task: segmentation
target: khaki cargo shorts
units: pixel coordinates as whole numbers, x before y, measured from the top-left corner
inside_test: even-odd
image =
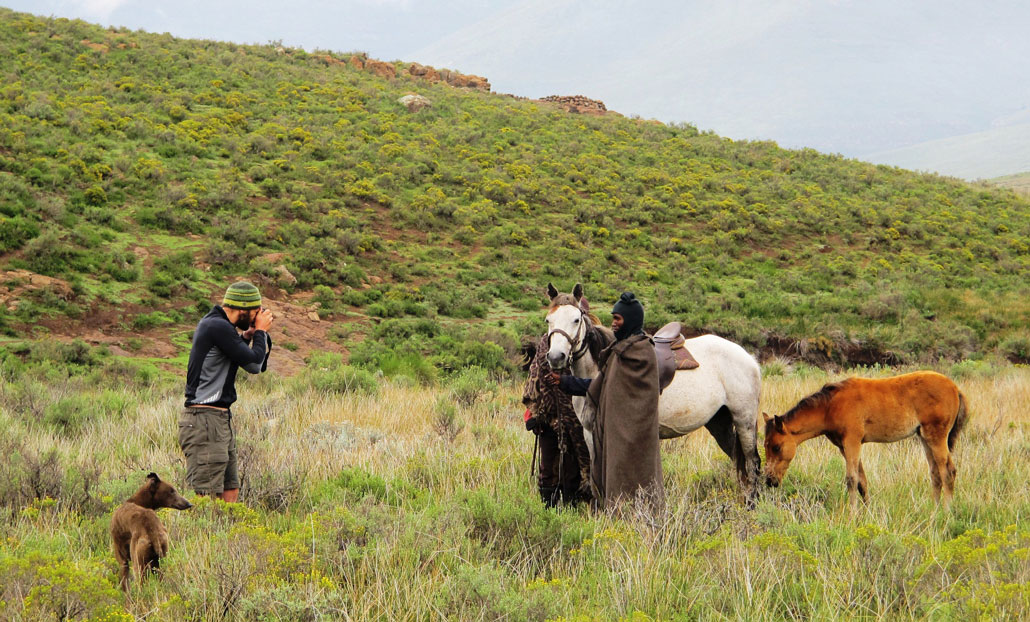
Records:
[[[240,485],[237,462],[236,441],[231,422],[231,412],[209,408],[197,407],[185,407],[179,422],[178,440],[187,460],[187,484],[194,489],[197,494],[208,495],[219,494],[227,490],[238,489]]]

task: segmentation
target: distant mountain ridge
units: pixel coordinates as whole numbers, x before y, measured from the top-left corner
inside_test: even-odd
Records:
[[[1030,170],[1028,172],[1004,176],[988,180],[987,183],[996,186],[1010,189],[1025,196],[1030,196]]]
[[[998,119],[1030,104],[1030,39],[1024,29],[1030,21],[1030,4],[1008,0],[973,4],[954,0],[930,4],[885,0],[822,2],[811,0],[747,0],[731,3],[708,3],[697,0],[636,3],[608,1],[581,3],[570,0],[525,0],[411,54],[424,62],[459,67],[490,76],[499,90],[539,97],[550,92],[582,92],[605,101],[613,109],[663,121],[683,121],[736,139],[772,139],[790,148],[806,147],[863,158],[911,145],[985,131]],[[998,155],[996,167],[949,169],[946,174],[989,176],[1016,171]],[[930,160],[904,160],[915,169],[931,170]]]
[[[930,141],[892,150],[867,154],[862,158],[877,163],[888,164],[914,170],[933,171],[970,180],[994,178],[1030,170],[1030,123],[1020,123],[994,128],[979,132]]]

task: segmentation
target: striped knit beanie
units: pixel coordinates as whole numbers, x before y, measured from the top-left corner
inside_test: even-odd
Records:
[[[260,308],[261,304],[261,296],[257,287],[250,283],[245,281],[238,281],[229,286],[225,294],[223,301],[223,306],[235,309],[249,309]]]

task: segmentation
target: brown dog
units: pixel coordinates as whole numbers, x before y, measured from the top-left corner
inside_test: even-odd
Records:
[[[141,582],[148,573],[159,570],[160,558],[167,554],[169,545],[167,532],[154,510],[167,507],[183,510],[191,508],[192,504],[183,497],[169,484],[160,480],[156,473],[150,473],[145,484],[130,498],[125,501],[113,514],[110,529],[113,542],[113,552],[121,568],[120,579],[122,590],[128,590],[129,565],[131,561]]]

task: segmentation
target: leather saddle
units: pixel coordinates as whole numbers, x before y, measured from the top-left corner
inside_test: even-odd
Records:
[[[682,325],[678,322],[670,322],[657,331],[652,338],[654,342],[659,371],[660,390],[664,390],[672,381],[677,370],[697,369],[700,365],[685,346],[685,339],[682,333]]]

